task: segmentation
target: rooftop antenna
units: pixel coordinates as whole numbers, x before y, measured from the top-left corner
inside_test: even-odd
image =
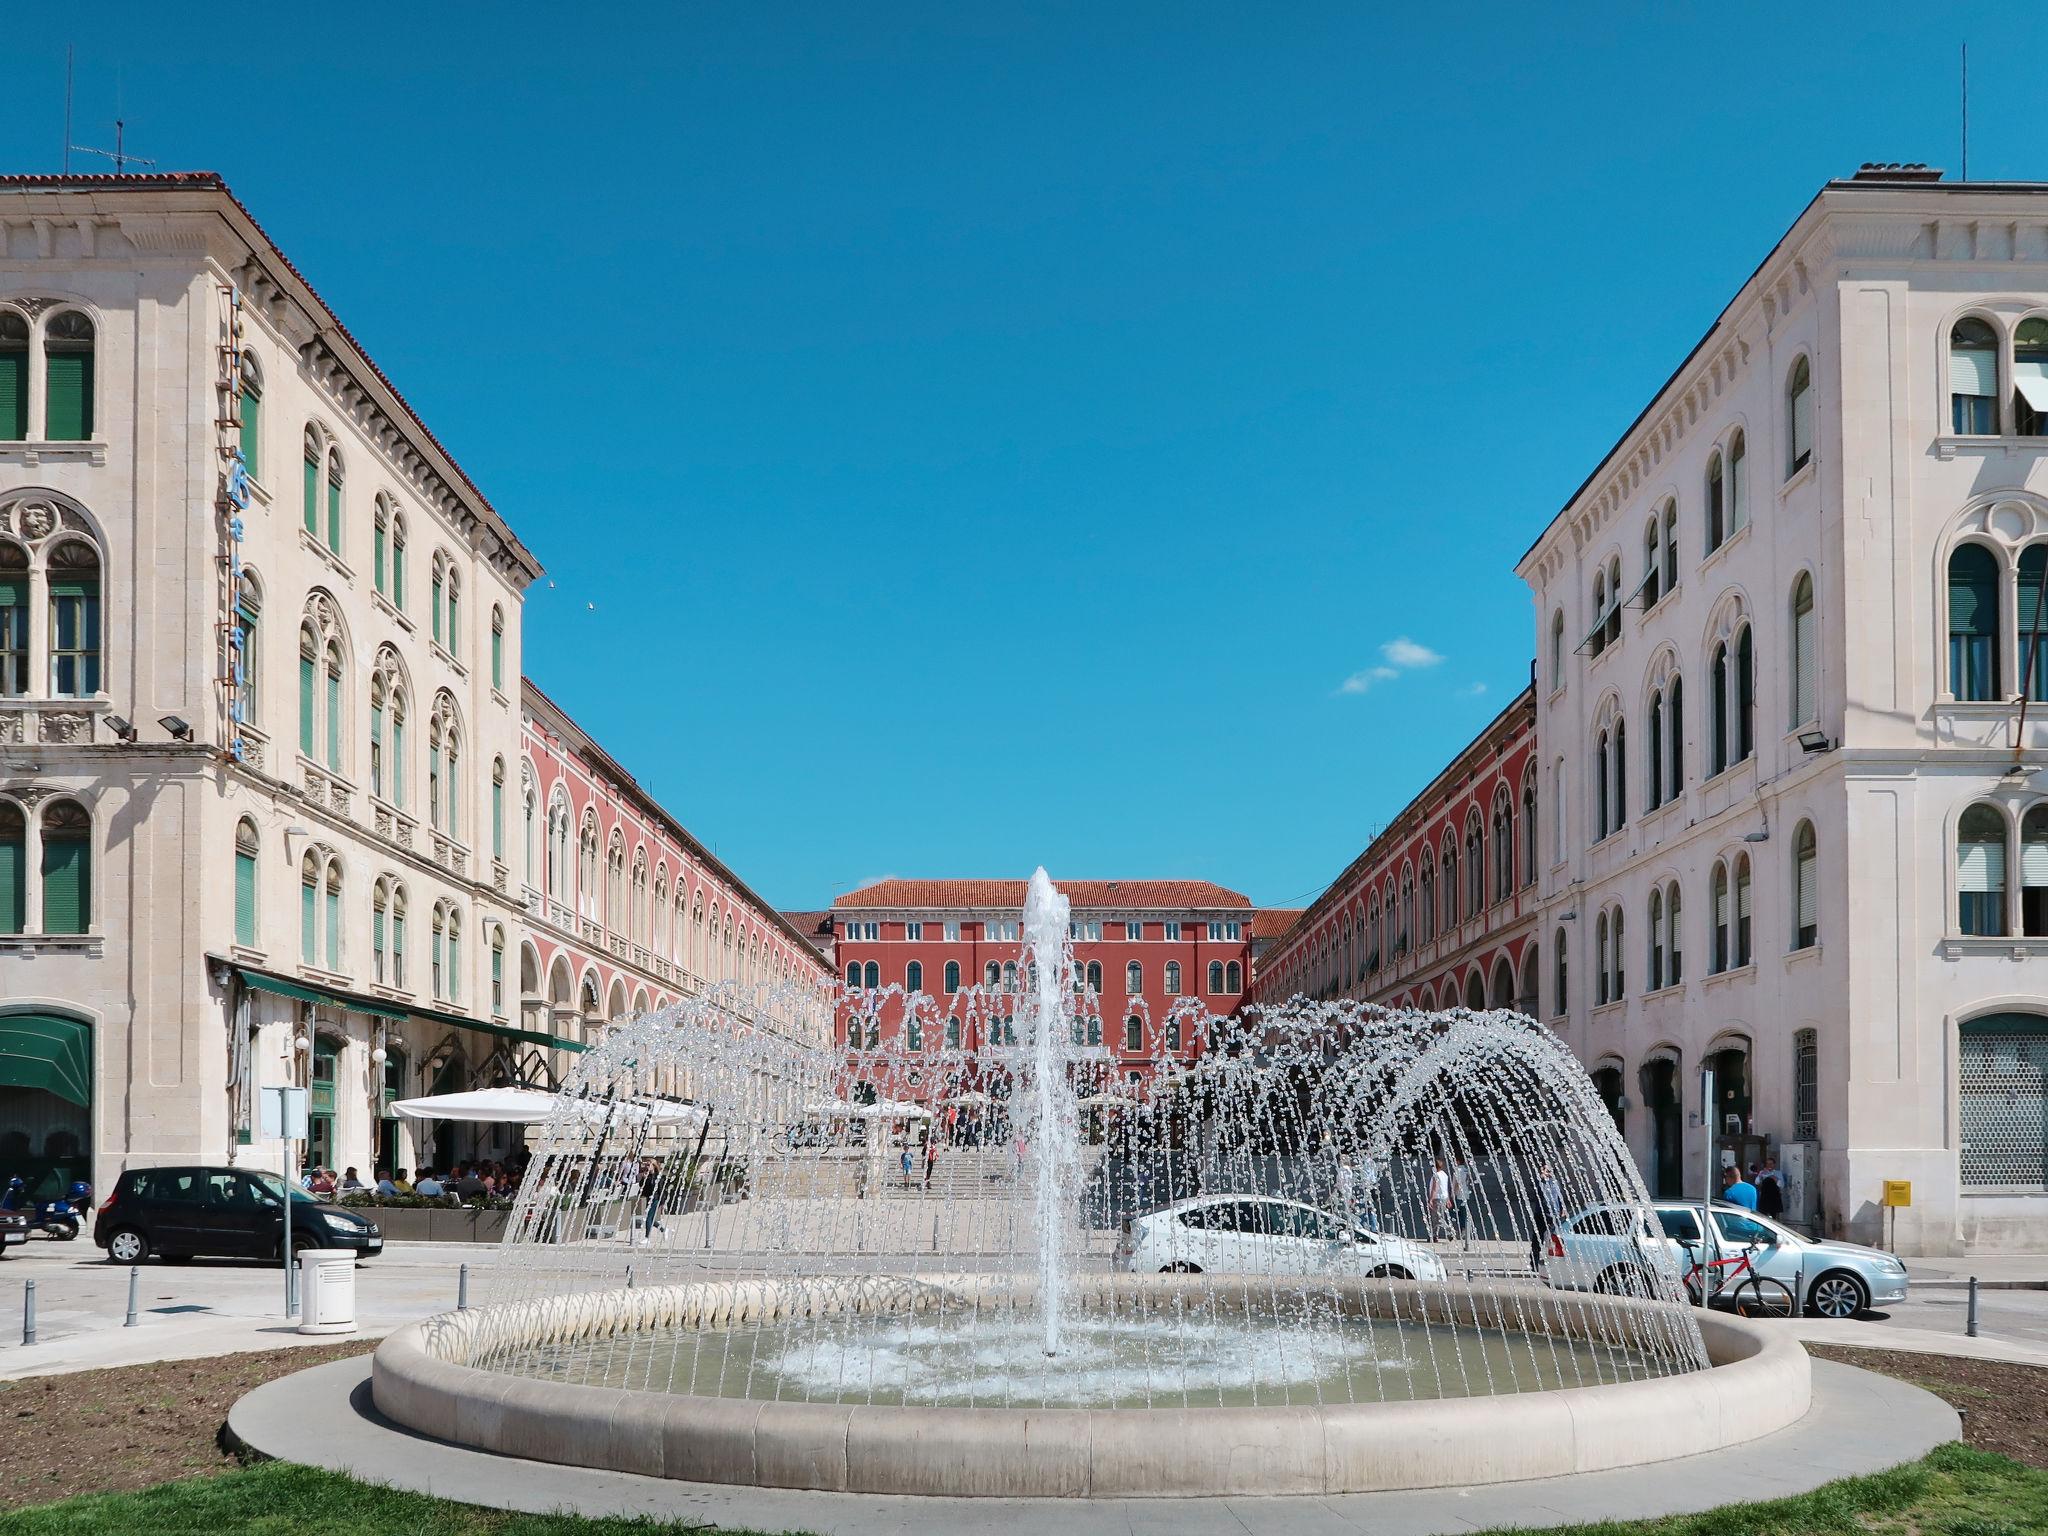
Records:
[[[1968,178],[1968,142],[1969,138],[1967,41],[1963,41],[1961,50],[1961,180],[1966,182]]]
[[[115,148],[111,151],[99,148],[74,144],[70,140],[70,48],[67,48],[67,112],[65,168],[68,175],[70,152],[75,152],[100,156],[113,162],[115,175],[121,174],[129,163],[152,168],[158,163],[153,159],[129,155],[125,150],[125,119],[117,115],[116,122]],[[117,112],[120,110],[117,97]]]

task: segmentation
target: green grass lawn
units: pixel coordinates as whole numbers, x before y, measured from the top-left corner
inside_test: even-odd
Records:
[[[130,1536],[230,1536],[528,1536],[648,1536],[652,1532],[699,1531],[706,1527],[641,1520],[524,1515],[487,1510],[359,1483],[332,1473],[281,1463],[266,1463],[163,1485],[140,1493],[86,1496],[0,1515],[0,1532],[13,1536]],[[1570,1528],[1578,1536],[1800,1536],[1809,1533],[1885,1536],[2031,1536],[2048,1532],[2048,1472],[1951,1443],[1917,1463],[1873,1476],[1844,1480],[1794,1499],[1734,1506],[1698,1515]]]

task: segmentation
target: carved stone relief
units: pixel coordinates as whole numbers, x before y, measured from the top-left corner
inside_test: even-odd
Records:
[[[91,737],[91,716],[85,713],[54,712],[41,715],[40,740],[46,743],[71,744],[89,741]]]

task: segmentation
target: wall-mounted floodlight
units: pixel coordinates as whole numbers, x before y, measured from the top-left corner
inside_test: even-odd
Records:
[[[193,727],[179,716],[167,715],[159,719],[158,724],[174,739],[188,743],[194,739]]]
[[[137,738],[139,733],[132,723],[123,717],[116,715],[107,715],[104,722],[117,739],[125,743],[133,743]]]
[[[1831,750],[1835,744],[1823,732],[1817,729],[1810,728],[1799,732],[1796,738],[1798,744],[1807,754],[1815,754]]]

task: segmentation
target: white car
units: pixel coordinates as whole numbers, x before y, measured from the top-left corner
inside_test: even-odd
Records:
[[[1648,1267],[1662,1268],[1681,1281],[1694,1301],[1711,1296],[1722,1302],[1742,1283],[1736,1268],[1725,1261],[1745,1256],[1756,1275],[1782,1283],[1794,1307],[1805,1314],[1834,1318],[1854,1317],[1868,1308],[1901,1302],[1909,1289],[1905,1267],[1894,1255],[1860,1245],[1803,1237],[1771,1219],[1730,1204],[1658,1200],[1647,1213],[1617,1206],[1599,1207],[1567,1218],[1544,1241],[1537,1272],[1552,1287],[1643,1294],[1649,1290]]]
[[[1303,1203],[1271,1197],[1222,1194],[1186,1200],[1136,1216],[1128,1222],[1117,1251],[1117,1266],[1132,1272],[1217,1272],[1299,1277],[1335,1275],[1434,1280],[1447,1278],[1443,1263],[1431,1250],[1405,1239],[1384,1235]]]

